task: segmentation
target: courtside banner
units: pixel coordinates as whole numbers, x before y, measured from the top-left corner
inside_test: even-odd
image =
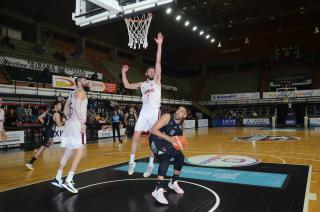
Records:
[[[199,129],[201,127],[208,127],[208,119],[199,119],[198,121],[198,125]]]
[[[289,90],[287,94],[292,98],[295,97],[313,97],[320,96],[320,89],[317,89],[313,90],[297,90],[296,92],[290,91]],[[280,98],[284,97],[284,92],[263,92],[263,97],[264,99],[273,98]]]
[[[241,93],[229,94],[225,94],[211,95],[211,101],[218,101],[235,100],[240,100],[238,101],[244,100],[248,100],[259,99],[260,97],[259,91],[254,93]]]
[[[243,119],[243,125],[246,126],[269,126],[270,124],[270,119],[266,118],[247,118]]]
[[[23,144],[24,142],[24,131],[8,131],[6,132],[5,133],[7,138],[6,141],[2,141],[0,142],[0,146],[17,145]]]
[[[99,130],[98,133],[98,138],[100,139],[105,138],[109,138],[113,137],[113,133],[111,128],[108,128],[104,130]],[[120,129],[120,134],[121,136],[125,135],[126,128],[125,130],[125,128],[121,128],[123,129]]]
[[[236,127],[237,125],[237,120],[235,119],[215,119],[213,124],[214,124],[215,127]]]
[[[75,83],[75,79],[71,77],[61,76],[56,75],[52,75],[52,86],[55,88],[74,89],[76,88]],[[95,81],[87,80],[90,88],[90,91],[97,92],[112,93],[116,93],[116,84],[100,82],[101,81]]]
[[[184,123],[184,129],[188,129],[195,128],[195,120],[185,120]]]
[[[75,82],[74,78],[64,76],[52,75],[52,87],[57,88],[71,89],[75,89],[76,88],[75,83]]]
[[[311,118],[309,119],[310,123],[310,126],[313,127],[320,127],[320,118]]]

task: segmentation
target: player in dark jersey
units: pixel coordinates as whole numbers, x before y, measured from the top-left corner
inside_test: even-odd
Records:
[[[62,103],[60,102],[55,102],[53,106],[53,109],[51,109],[45,112],[38,117],[38,119],[41,123],[43,126],[43,135],[41,143],[41,146],[35,150],[33,156],[27,164],[26,162],[26,167],[31,170],[33,170],[33,164],[42,154],[53,142],[53,139],[56,126],[60,127],[61,126],[63,125],[64,121],[62,111],[61,113]]]
[[[124,121],[126,126],[126,130],[127,138],[132,138],[134,131],[135,126],[137,119],[137,115],[132,105],[131,107],[130,105],[129,110],[125,117]]]
[[[184,163],[184,156],[182,152],[177,150],[173,147],[172,142],[174,142],[174,136],[181,136],[183,133],[183,123],[187,115],[187,110],[185,106],[180,106],[174,114],[164,114],[155,124],[150,131],[149,143],[152,151],[159,162],[158,175],[158,179],[157,184],[155,189],[152,193],[152,196],[159,202],[163,204],[168,204],[167,200],[164,196],[167,181],[164,181],[171,160],[174,159],[174,169],[173,176],[170,181],[168,185],[170,189],[174,190],[177,194],[183,194],[184,192],[179,186],[177,181]]]

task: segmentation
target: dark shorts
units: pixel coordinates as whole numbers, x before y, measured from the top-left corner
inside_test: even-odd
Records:
[[[163,139],[158,138],[158,137],[151,134],[149,138],[149,144],[152,151],[156,157],[159,155],[165,154],[169,156],[173,158],[178,154],[182,152],[177,150],[172,146],[172,144],[167,141]]]
[[[44,130],[41,143],[42,146],[48,147],[53,143],[51,143],[54,136],[54,131],[52,130]]]

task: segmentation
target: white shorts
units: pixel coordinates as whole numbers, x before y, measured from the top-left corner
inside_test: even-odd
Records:
[[[149,131],[158,120],[160,115],[160,108],[154,107],[156,108],[149,107],[147,108],[142,108],[134,130],[136,131],[147,132]]]
[[[81,134],[81,124],[78,120],[72,119],[70,119],[66,121],[63,132],[61,136],[61,147],[64,148],[76,149],[82,147],[86,144],[86,134]]]

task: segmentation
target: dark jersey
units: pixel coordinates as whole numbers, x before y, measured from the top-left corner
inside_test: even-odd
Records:
[[[53,117],[55,113],[55,111],[51,110],[49,110],[46,115],[45,117],[43,126],[45,130],[55,130],[56,124],[54,120],[53,121]]]
[[[135,126],[135,120],[136,122],[135,117],[134,113],[131,114],[129,113],[128,112],[127,121],[128,126]]]
[[[161,132],[171,137],[172,136],[182,136],[183,134],[183,123],[177,124],[174,119],[174,114],[170,114],[170,119],[169,123],[161,128],[160,131]],[[152,134],[149,136],[153,138],[155,137],[157,137],[156,136]]]

